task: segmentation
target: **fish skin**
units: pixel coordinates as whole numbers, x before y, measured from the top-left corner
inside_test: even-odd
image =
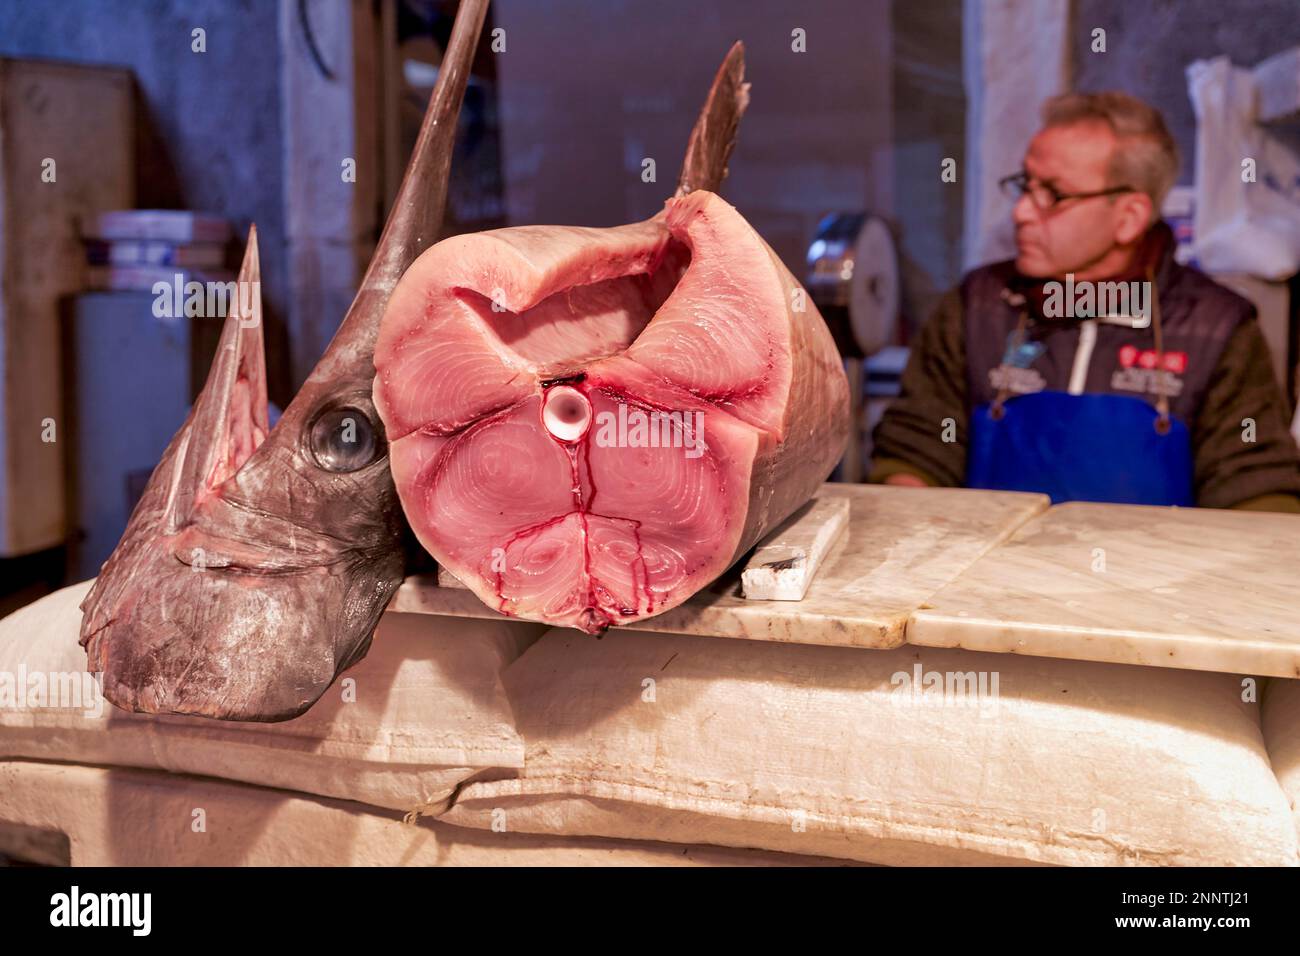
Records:
[[[260,324],[228,317],[213,369],[189,419],[167,447],[119,543],[84,602],[81,640],[92,672],[101,673],[105,697],[121,709],[246,721],[280,721],[298,716],[311,706],[342,671],[364,657],[381,614],[404,576],[404,539],[409,535],[390,472],[382,424],[371,400],[374,347],[382,314],[392,290],[410,262],[435,241],[442,218],[456,119],[488,0],[463,0],[447,55],[396,203],[359,292],[330,346],[282,417],[248,459],[216,487],[204,489],[241,375],[256,394],[249,416],[265,428],[265,383]],[[677,194],[720,187],[749,91],[743,80],[743,45],[736,43],[723,62],[690,139]],[[357,409],[371,423],[380,451],[370,465],[340,475],[321,469],[308,448],[310,428],[322,411],[342,405]],[[255,230],[248,245],[253,269],[257,260]]]

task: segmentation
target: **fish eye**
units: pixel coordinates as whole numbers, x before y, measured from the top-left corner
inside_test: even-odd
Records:
[[[334,406],[323,411],[312,424],[309,435],[310,450],[317,464],[326,471],[341,473],[356,471],[378,459],[381,449],[377,430],[370,416],[363,410],[354,406]]]

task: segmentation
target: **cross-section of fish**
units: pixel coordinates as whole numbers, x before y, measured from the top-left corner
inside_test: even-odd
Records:
[[[408,270],[388,303],[376,348],[375,404],[387,430],[394,480],[410,525],[428,551],[490,606],[511,615],[596,632],[674,608],[716,578],[768,531],[810,498],[843,453],[848,417],[847,379],[826,324],[788,270],[739,212],[710,190],[698,189],[669,200],[663,213],[645,222],[613,228],[521,227],[450,238],[427,250]]]

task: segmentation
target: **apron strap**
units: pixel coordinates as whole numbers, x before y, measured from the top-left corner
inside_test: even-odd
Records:
[[[1164,435],[1169,433],[1171,426],[1167,390],[1162,387],[1162,377],[1165,373],[1163,357],[1164,353],[1160,302],[1156,285],[1154,268],[1147,271],[1147,280],[1151,289],[1152,323],[1156,361],[1155,373],[1152,377],[1152,387],[1156,393],[1156,407],[1158,415],[1154,423],[1154,428],[1158,434]]]
[[[1021,307],[1011,348],[1018,349],[1023,345],[1027,334],[1028,320],[1028,310],[1025,297],[1004,287],[1001,292],[1002,298],[1011,305]],[[1009,384],[1010,378],[1005,358],[999,367],[1002,372],[1002,383],[999,387],[998,394],[990,406],[989,415],[995,421],[1001,420],[1004,414],[1004,405],[1012,393]]]

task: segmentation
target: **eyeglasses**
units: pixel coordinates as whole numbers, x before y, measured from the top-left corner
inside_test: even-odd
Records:
[[[1035,206],[1041,211],[1045,212],[1053,210],[1061,203],[1067,200],[1095,198],[1134,191],[1132,187],[1119,186],[1097,191],[1077,193],[1062,193],[1053,186],[1033,178],[1023,170],[1000,179],[998,185],[1005,195],[1014,200],[1018,200],[1027,193]]]

